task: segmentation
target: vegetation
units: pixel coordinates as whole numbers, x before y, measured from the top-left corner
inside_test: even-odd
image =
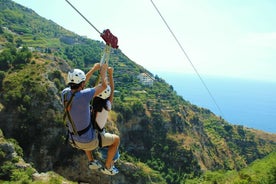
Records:
[[[27,184],[31,183],[40,184],[49,184],[47,183],[56,184],[62,183],[67,180],[55,173],[51,172],[47,173],[48,178],[34,180],[34,173],[38,174],[34,168],[29,164],[25,163],[23,159],[22,158],[23,154],[23,150],[22,149],[18,144],[16,140],[12,139],[8,140],[4,138],[1,128],[0,131],[0,182],[3,183],[23,183]],[[67,183],[69,183],[68,180]]]
[[[152,74],[141,66],[130,60],[119,50],[112,50],[110,64],[115,70],[114,77],[116,90],[112,114],[109,120],[109,131],[114,131],[120,134],[121,140],[120,150],[122,154],[121,160],[133,163],[138,167],[131,172],[123,168],[128,166],[123,162],[120,166],[126,180],[132,183],[140,178],[142,183],[167,183],[171,184],[184,183],[226,183],[231,181],[235,183],[258,182],[261,177],[267,184],[275,181],[275,168],[271,163],[275,163],[276,137],[275,135],[230,124],[207,109],[197,107],[176,94],[172,86],[168,84],[161,78]],[[0,126],[8,140],[16,141],[20,146],[13,146],[17,153],[27,161],[31,162],[39,172],[55,171],[64,176],[69,175],[64,167],[73,166],[75,156],[79,156],[77,151],[70,149],[65,143],[66,130],[62,122],[63,109],[60,100],[60,92],[65,86],[66,73],[72,67],[77,67],[87,71],[94,63],[99,61],[104,46],[102,42],[84,38],[62,28],[51,21],[39,17],[36,13],[9,0],[0,1],[0,92]],[[0,180],[7,181],[30,182],[34,171],[30,169],[22,169],[15,166],[18,160],[17,158],[5,161],[6,155],[2,148],[0,152],[1,173]],[[148,74],[154,81],[153,85],[143,85],[136,77],[143,72]],[[88,85],[93,85],[98,74],[92,77]],[[53,176],[52,183],[59,183],[59,179]],[[271,153],[273,153],[263,160],[258,160]],[[250,167],[246,168],[251,163]]]
[[[216,171],[208,171],[201,176],[200,178],[187,180],[186,181],[185,183],[190,184],[211,184],[215,183],[219,184],[223,184],[227,183],[232,184],[249,184],[253,183],[272,184],[276,182],[276,152],[274,152],[269,155],[263,159],[259,160],[257,160],[252,163],[247,167],[239,171],[222,171],[224,170]]]

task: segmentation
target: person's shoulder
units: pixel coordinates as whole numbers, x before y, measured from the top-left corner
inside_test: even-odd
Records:
[[[68,86],[67,88],[63,89],[61,93],[64,94],[65,94],[71,90]]]
[[[95,91],[95,89],[93,88],[86,88],[80,91],[84,92],[88,92]]]

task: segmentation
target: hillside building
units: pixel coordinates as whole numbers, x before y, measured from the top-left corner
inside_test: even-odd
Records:
[[[152,86],[154,82],[155,79],[148,74],[146,73],[140,73],[137,77],[143,85]]]

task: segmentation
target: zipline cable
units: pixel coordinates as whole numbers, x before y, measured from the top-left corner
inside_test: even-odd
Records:
[[[119,47],[118,44],[118,38],[114,35],[111,33],[109,29],[105,29],[102,34],[86,17],[76,8],[75,7],[75,6],[70,3],[69,0],[64,0],[76,11],[96,30],[104,40],[105,41],[107,46],[111,46],[112,48],[117,49]]]
[[[151,2],[157,12],[167,27],[174,38],[178,45],[181,49],[184,54],[193,68],[203,85],[207,91],[209,95],[213,101],[217,108],[221,114],[223,116],[224,116],[222,111],[221,110],[221,109],[217,103],[215,99],[207,86],[200,74],[192,62],[188,55],[185,51],[181,44],[170,27],[166,21],[157,7],[153,1],[154,0],[151,0]]]
[[[91,25],[100,35],[101,33],[88,19],[79,11],[77,10],[79,9],[75,8],[75,6],[72,5],[69,1],[70,0],[66,0],[67,3],[74,9],[76,10],[74,11],[76,11]]]
[[[117,49],[119,47],[118,44],[118,38],[114,35],[111,33],[109,29],[105,29],[102,34],[85,16],[74,6],[74,5],[69,2],[69,0],[65,0],[74,10],[78,12],[78,14],[82,16],[93,28],[97,31],[106,43],[104,51],[102,55],[100,63],[101,65],[105,63],[108,64],[109,56],[110,58],[111,48]],[[100,76],[99,74],[96,83],[96,84],[99,83],[99,76]]]

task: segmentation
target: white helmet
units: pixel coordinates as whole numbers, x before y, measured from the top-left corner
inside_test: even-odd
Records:
[[[82,82],[83,81],[85,81],[86,77],[85,73],[82,70],[78,69],[74,69],[70,71],[69,70],[67,78],[68,84],[78,84]]]
[[[98,95],[96,96],[102,98],[103,99],[107,99],[110,95],[111,93],[111,89],[109,85],[107,85],[106,89],[103,91]]]

